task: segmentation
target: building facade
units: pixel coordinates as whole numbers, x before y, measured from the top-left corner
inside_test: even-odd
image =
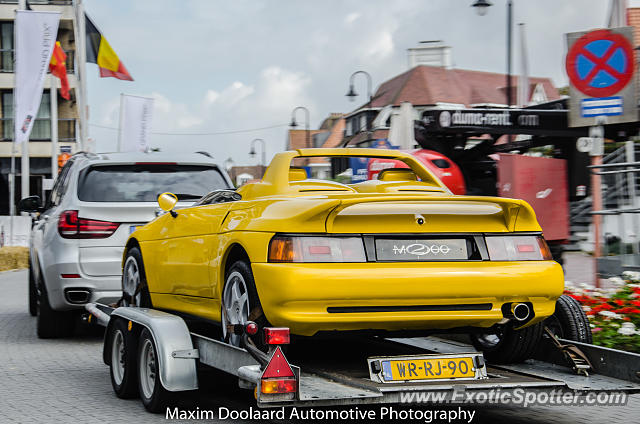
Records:
[[[60,86],[58,78],[48,74],[45,80],[41,103],[28,144],[30,171],[30,194],[44,197],[55,176],[52,176],[52,154],[55,161],[60,153],[75,153],[78,115],[76,100],[76,89],[77,85],[75,56],[75,17],[71,0],[30,0],[29,5],[33,11],[56,11],[61,13],[61,17],[57,37],[67,56],[66,63],[70,92],[70,101],[61,97],[58,89],[52,87],[52,81],[56,88]],[[0,0],[0,215],[7,215],[9,211],[9,177],[14,128],[13,119],[14,58],[15,54],[14,43],[14,28],[15,12],[18,7],[18,0]],[[52,96],[57,96],[53,104],[57,106],[58,148],[56,152],[52,152]],[[21,147],[16,150],[16,192],[14,203],[21,197]]]

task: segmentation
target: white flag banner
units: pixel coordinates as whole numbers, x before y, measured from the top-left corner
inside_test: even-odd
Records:
[[[520,74],[518,83],[517,100],[518,107],[528,107],[531,96],[530,89],[528,56],[525,32],[525,23],[519,23],[520,33]]]
[[[44,83],[56,39],[60,16],[60,12],[48,12],[17,10],[15,24],[15,76],[14,99],[15,123],[14,142],[19,144],[28,139],[40,106]]]
[[[150,131],[151,125],[153,106],[153,98],[150,98],[121,94],[120,126],[118,151],[125,152],[130,152],[135,151],[144,152],[148,146],[148,136]]]

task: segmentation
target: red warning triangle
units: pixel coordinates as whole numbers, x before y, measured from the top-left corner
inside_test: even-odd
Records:
[[[295,377],[295,376],[286,358],[281,350],[280,346],[277,346],[269,362],[262,375],[262,379],[269,378],[280,378]]]

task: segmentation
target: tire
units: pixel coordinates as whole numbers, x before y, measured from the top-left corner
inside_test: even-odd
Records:
[[[141,253],[138,247],[133,247],[127,251],[122,277],[122,285],[123,295],[121,301],[121,306],[136,306],[146,308],[151,308],[152,304],[147,284],[145,269]]]
[[[174,397],[173,393],[168,391],[163,387],[160,379],[158,358],[156,345],[150,332],[146,328],[141,331],[139,339],[137,361],[138,391],[144,407],[150,412],[156,413],[164,411]]]
[[[474,346],[477,350],[482,351],[486,359],[491,363],[500,364],[519,363],[532,358],[541,339],[544,327],[542,323],[538,323],[515,331],[511,326],[506,326],[495,334],[490,333],[476,334],[471,334],[471,339]]]
[[[557,262],[562,266],[564,265],[563,252],[564,254],[564,246],[561,244],[553,244],[549,246],[552,257],[553,260]]]
[[[223,338],[224,341],[235,346],[240,346],[241,336],[234,335],[226,333],[227,316],[233,324],[245,324],[249,319],[249,315],[260,314],[252,320],[262,329],[270,325],[267,320],[262,311],[261,304],[257,292],[253,275],[250,264],[246,260],[235,261],[225,273],[225,284],[223,289],[221,306],[222,310],[222,317],[221,321]],[[268,347],[264,342],[261,330],[253,339],[257,347],[264,351],[268,351]],[[240,299],[233,296],[233,286],[239,287]],[[247,298],[245,302],[239,302],[229,305],[230,301],[238,300],[242,299],[245,294]],[[225,307],[227,307],[227,315],[223,312]]]
[[[37,316],[37,303],[38,301],[37,296],[37,292],[34,279],[32,268],[30,263],[28,271],[28,298],[29,314],[32,316]]]
[[[556,302],[556,306],[555,313],[544,321],[545,325],[550,328],[552,332],[561,338],[589,344],[592,344],[592,334],[588,319],[579,302],[573,298],[567,295],[561,295]]]
[[[115,318],[114,324],[109,334],[110,340],[110,373],[111,383],[114,391],[119,398],[127,399],[137,397],[138,391],[136,361],[136,341],[132,332],[127,330],[127,325],[123,319]]]
[[[49,339],[69,337],[73,334],[75,323],[74,316],[72,311],[56,311],[51,308],[46,290],[43,284],[38,285],[40,289],[37,299],[37,320],[36,324],[37,328],[37,337],[43,339]]]

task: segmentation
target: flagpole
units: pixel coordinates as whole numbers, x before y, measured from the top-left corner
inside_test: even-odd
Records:
[[[123,119],[124,101],[124,93],[121,93],[120,97],[120,101],[119,122],[118,133],[117,148],[117,152],[121,152],[122,150],[122,123]]]
[[[21,198],[25,198],[29,196],[30,192],[30,181],[29,146],[29,137],[21,144]],[[26,0],[19,0],[19,10],[26,10]],[[17,96],[15,96],[15,86],[14,88],[14,126],[16,125],[15,116],[17,100]],[[18,40],[17,39],[14,34],[14,40]],[[18,46],[14,46],[16,51]],[[36,117],[33,118],[35,122]]]
[[[57,91],[57,78],[52,74],[50,74],[50,94],[51,116],[51,179],[55,181],[58,171],[58,163],[57,159],[58,151],[58,114]]]
[[[87,118],[86,77],[86,72],[85,68],[86,62],[86,41],[85,18],[84,8],[81,0],[74,0],[74,4],[76,23],[74,27],[76,46],[76,72],[78,81],[77,94],[77,100],[79,109],[79,136],[76,141],[79,143],[78,150],[83,150],[85,147],[88,133]]]

